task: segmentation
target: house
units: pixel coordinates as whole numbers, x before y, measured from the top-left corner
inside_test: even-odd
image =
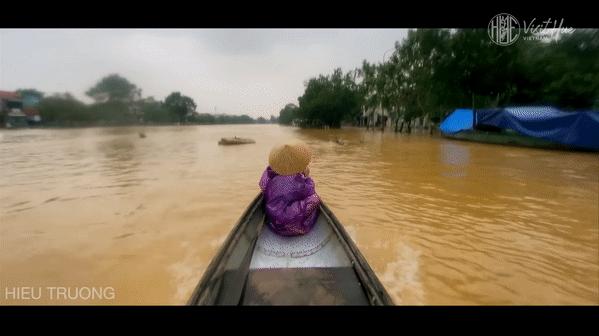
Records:
[[[23,113],[26,115],[28,123],[32,126],[41,122],[41,117],[38,108],[38,106],[42,98],[42,94],[36,91],[28,90],[24,90],[20,92],[20,96],[22,101],[23,109]]]
[[[2,125],[7,128],[22,127],[26,127],[41,122],[41,118],[38,109],[38,105],[42,97],[40,93],[28,90],[25,90],[21,92],[22,93],[9,91],[0,91],[0,120]]]
[[[362,110],[362,114],[359,122],[360,126],[373,127],[381,127],[381,121],[385,126],[385,127],[389,126],[390,119],[389,118],[389,112],[384,109],[379,105],[375,108],[367,108]]]
[[[20,95],[16,92],[4,91],[0,91],[0,117],[2,122],[2,126],[7,128],[20,127],[24,127],[28,126],[27,120],[27,116],[23,112],[23,104]]]

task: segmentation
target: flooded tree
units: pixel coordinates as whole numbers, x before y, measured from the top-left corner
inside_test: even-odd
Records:
[[[49,125],[72,126],[84,125],[89,123],[92,121],[93,117],[87,109],[86,105],[82,102],[77,100],[71,94],[67,93],[65,94],[58,94],[44,98],[39,105],[40,114],[44,124]]]
[[[180,122],[183,122],[186,116],[191,113],[195,111],[196,105],[192,98],[183,95],[179,92],[174,92],[167,96],[164,102],[165,107],[171,112],[178,117]]]
[[[456,108],[486,108],[511,105],[550,105],[567,110],[599,108],[599,29],[579,29],[550,41],[522,40],[510,47],[498,46],[489,39],[486,29],[418,29],[410,31],[404,40],[396,42],[394,50],[388,60],[374,65],[364,60],[361,67],[354,69],[354,81],[350,80],[337,69],[332,76],[321,76],[310,79],[300,100],[300,116],[311,124],[338,125],[340,120],[356,115],[360,126],[385,129],[388,117],[397,132],[411,132],[414,123],[432,132],[432,126]],[[359,105],[358,112],[353,108],[356,101]]]
[[[117,74],[112,74],[103,78],[99,81],[91,88],[85,94],[92,98],[98,103],[117,101],[126,102],[134,101],[141,98],[141,90],[135,85],[130,82],[125,78]]]
[[[327,76],[321,75],[319,77],[310,79],[306,84],[306,88],[304,94],[298,98],[299,102],[298,116],[304,126],[311,127],[320,127],[324,126],[338,129],[343,121],[354,121],[359,114],[361,109],[361,96],[351,74],[344,74],[340,69],[336,69],[332,74]]]
[[[298,106],[294,104],[290,103],[291,104],[288,104],[279,112],[279,116],[278,121],[280,124],[287,125],[291,125],[294,119],[298,118]]]

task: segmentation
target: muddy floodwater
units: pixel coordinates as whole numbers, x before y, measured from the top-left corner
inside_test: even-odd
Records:
[[[259,190],[257,184],[272,145],[298,139],[312,146],[315,156],[311,169],[318,193],[340,219],[397,304],[599,304],[599,154],[521,148],[454,141],[426,135],[402,135],[354,129],[330,130],[304,130],[274,125],[229,125],[225,126],[194,126],[0,130],[0,304],[183,304],[236,221]],[[220,137],[252,137],[257,143],[240,146],[218,146]],[[71,296],[50,296],[57,289],[72,289]],[[333,141],[339,136],[345,144]],[[137,134],[143,129],[145,139]]]

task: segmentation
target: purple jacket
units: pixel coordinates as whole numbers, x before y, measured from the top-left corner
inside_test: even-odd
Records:
[[[279,175],[268,166],[264,172],[260,180],[259,185],[263,193],[265,202],[265,209],[268,220],[268,224],[275,233],[285,236],[293,236],[305,234],[312,229],[317,219],[320,200],[318,196],[315,192],[314,181],[310,178],[301,173],[289,176]]]

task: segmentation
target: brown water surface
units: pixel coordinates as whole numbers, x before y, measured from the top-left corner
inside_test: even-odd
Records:
[[[401,135],[353,129],[333,130],[303,130],[273,125],[247,125],[239,126],[210,126],[0,130],[0,303],[35,304],[183,304],[227,234],[258,191],[257,182],[266,164],[269,151],[274,144],[292,140],[302,140],[314,148],[315,156],[311,171],[319,194],[341,220],[397,304],[599,304],[599,156],[594,154],[531,149],[453,141],[425,135]],[[16,299],[6,294],[17,287],[47,288],[52,286],[78,288],[115,288],[114,299],[52,299],[45,295],[39,300]],[[252,137],[257,143],[243,146],[217,146],[218,139],[229,136]],[[344,146],[333,141],[337,136],[346,141]],[[137,132],[143,129],[148,137],[140,138]]]

